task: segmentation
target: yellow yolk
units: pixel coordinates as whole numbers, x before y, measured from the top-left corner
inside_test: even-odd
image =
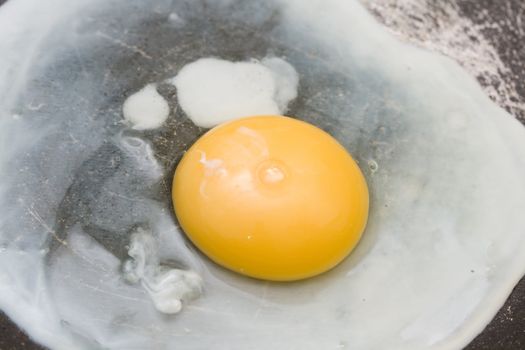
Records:
[[[356,245],[366,225],[369,203],[367,185],[359,168],[348,152],[332,137],[313,125],[287,117],[277,116],[258,116],[235,120],[215,127],[199,139],[186,153],[176,169],[173,184],[173,198],[176,215],[182,228],[194,244],[213,261],[227,268],[245,275],[265,280],[286,281],[307,278],[329,270],[343,260]]]

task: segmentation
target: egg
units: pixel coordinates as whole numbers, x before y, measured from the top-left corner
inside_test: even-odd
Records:
[[[0,288],[0,309],[37,342],[51,349],[140,349],[289,350],[350,349],[435,350],[463,348],[488,324],[525,272],[525,128],[491,101],[473,78],[452,60],[403,44],[377,23],[357,0],[236,0],[178,1],[25,0],[7,2],[0,7]],[[337,265],[319,275],[288,282],[329,268],[345,255],[359,237],[357,225],[342,244],[326,241],[269,242],[276,230],[265,230],[288,220],[305,229],[299,236],[334,228],[336,209],[365,203],[367,186],[370,203],[366,230],[350,254]],[[253,123],[230,129],[237,117],[268,114],[289,115],[295,119],[284,119],[300,131],[285,133],[282,147],[269,149],[275,157],[264,158],[264,142],[271,144],[273,135]],[[297,157],[301,166],[323,165],[325,179],[294,191],[293,182],[310,179],[294,176],[294,164],[278,150]],[[304,243],[311,257],[295,266],[292,254],[278,267],[273,259]],[[251,163],[253,172],[239,177],[242,187],[226,192],[223,181]],[[187,177],[173,193],[170,186],[180,157],[188,167]],[[268,212],[253,230],[232,231],[255,222],[257,205]],[[293,194],[275,212],[268,209],[285,193]],[[225,132],[218,145],[212,145],[216,132],[207,129],[227,122],[216,130]],[[351,212],[346,217],[363,224],[367,214]],[[218,233],[229,234],[240,249],[232,249]],[[177,225],[173,202],[177,210],[187,235]],[[225,157],[230,145],[241,155]],[[365,178],[366,184],[350,186],[351,180]],[[262,259],[265,246],[271,248],[270,258]],[[446,13],[447,18],[464,18],[458,13]],[[309,124],[327,131],[338,143]]]
[[[217,126],[199,139],[185,154],[175,172],[172,191],[176,215],[182,227],[192,241],[212,260],[234,271],[256,278],[280,281],[297,280],[317,275],[337,265],[355,247],[364,229],[368,213],[368,193],[366,183],[360,169],[346,150],[331,136],[314,126],[291,118],[279,116],[258,116],[239,119]]]

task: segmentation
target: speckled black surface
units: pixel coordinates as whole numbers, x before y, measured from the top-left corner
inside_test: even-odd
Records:
[[[475,25],[481,25],[481,32],[490,42],[496,49],[500,58],[510,72],[507,74],[509,79],[513,83],[518,95],[517,99],[511,102],[520,103],[525,103],[525,45],[522,44],[525,42],[525,1],[521,0],[446,0],[458,3],[460,13],[472,20]],[[525,110],[521,107],[508,112],[512,113],[523,123],[525,123]],[[479,79],[481,84],[501,84],[501,81],[486,81]],[[488,23],[498,25],[484,25]]]
[[[476,23],[480,23],[487,20],[486,15],[480,15],[487,12],[491,21],[500,23],[498,29],[486,28],[483,33],[498,51],[502,60],[512,73],[514,82],[522,101],[525,101],[525,41],[525,3],[521,0],[446,0],[456,2],[464,15],[468,17]],[[487,327],[466,349],[471,350],[501,350],[525,349],[525,278],[520,281],[507,301],[491,323]],[[37,350],[44,349],[34,343],[7,318],[4,314],[0,313],[0,350],[15,350],[20,349]],[[490,82],[480,81],[481,84],[493,84],[499,82]],[[6,1],[0,0],[0,5]]]
[[[525,101],[525,44],[525,2],[521,0],[457,0],[459,7],[463,14],[471,19],[474,23],[479,24],[486,20],[482,15],[484,9],[489,14],[491,21],[499,23],[498,28],[487,28],[481,31],[497,50],[501,59],[510,70],[513,76],[512,78],[521,101]],[[479,336],[468,346],[465,350],[502,350],[525,349],[525,278],[522,278],[504,305],[493,320]],[[523,115],[516,115],[524,123]],[[480,81],[481,84],[491,83]]]

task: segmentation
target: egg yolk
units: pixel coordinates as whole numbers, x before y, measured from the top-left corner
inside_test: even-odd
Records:
[[[369,202],[367,185],[359,168],[348,152],[332,136],[312,125],[292,118],[280,116],[258,116],[234,120],[218,126],[206,133],[185,153],[175,172],[172,191],[176,215],[182,228],[194,244],[213,261],[229,269],[251,277],[268,280],[285,281],[304,279],[327,271],[343,260],[354,248],[361,236],[367,221]]]

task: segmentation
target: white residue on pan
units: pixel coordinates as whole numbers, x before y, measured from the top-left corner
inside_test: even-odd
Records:
[[[509,110],[512,114],[525,120],[525,101],[518,93],[514,82],[515,78],[510,70],[502,61],[496,48],[489,41],[482,32],[487,29],[500,31],[499,24],[492,21],[487,9],[476,15],[486,17],[482,24],[475,22],[461,14],[458,4],[453,1],[409,0],[402,1],[390,0],[360,0],[364,5],[399,38],[426,49],[443,54],[455,60],[482,84],[485,91],[498,105]],[[516,13],[518,17],[523,15]]]

